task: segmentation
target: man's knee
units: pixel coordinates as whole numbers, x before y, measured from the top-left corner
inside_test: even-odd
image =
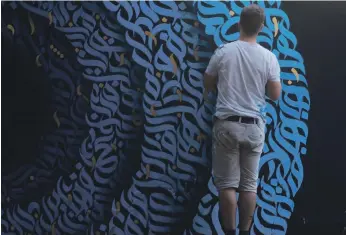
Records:
[[[243,192],[250,192],[256,194],[257,194],[257,184],[255,185],[250,186],[246,185],[240,185],[237,191],[240,193]]]
[[[252,192],[257,193],[257,189],[258,171],[258,164],[253,164],[252,167],[247,167],[249,168],[243,167],[241,169],[241,175],[239,185],[239,191],[241,191]]]
[[[240,181],[238,191],[241,192],[250,192],[257,193],[257,178],[256,176],[250,177],[242,176],[241,180]]]

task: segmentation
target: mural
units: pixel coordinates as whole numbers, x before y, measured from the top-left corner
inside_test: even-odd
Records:
[[[42,153],[32,165],[23,166],[13,173],[2,178],[2,231],[7,234],[223,234],[219,225],[217,194],[211,178],[210,146],[211,120],[216,94],[203,95],[203,73],[215,48],[224,43],[238,40],[237,25],[242,8],[252,2],[216,1],[211,2],[157,1],[115,2],[7,2],[2,4],[4,26],[1,32],[17,43],[25,43],[31,50],[37,66],[46,72],[53,85],[53,105],[56,111],[52,116],[56,123],[56,130],[44,137]],[[303,182],[303,167],[300,158],[306,154],[307,126],[310,101],[303,58],[295,49],[298,41],[291,31],[288,17],[276,1],[255,2],[265,9],[266,17],[265,26],[257,41],[265,47],[273,51],[278,58],[282,71],[281,75],[283,90],[282,98],[276,102],[268,101],[267,112],[266,142],[261,162],[258,201],[251,234],[285,234],[288,220],[294,208],[294,197]],[[38,190],[37,197],[29,201],[24,196]]]

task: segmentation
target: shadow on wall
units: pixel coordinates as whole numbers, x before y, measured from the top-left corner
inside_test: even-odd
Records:
[[[30,54],[27,45],[15,43],[9,36],[7,32],[2,32],[2,43],[1,47],[2,65],[1,73],[2,93],[2,161],[2,175],[6,175],[15,170],[21,165],[33,163],[40,152],[39,145],[41,137],[46,135],[48,132],[53,130],[54,126],[52,116],[53,110],[51,110],[51,85],[45,73],[36,66],[34,56]]]

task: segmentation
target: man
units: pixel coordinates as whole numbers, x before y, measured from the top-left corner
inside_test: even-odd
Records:
[[[226,234],[235,234],[236,226],[236,210],[237,206],[236,191],[239,191],[239,227],[241,235],[249,234],[252,219],[256,204],[257,185],[259,162],[265,140],[264,127],[264,120],[265,94],[272,100],[276,100],[281,96],[280,67],[276,56],[268,50],[256,43],[256,39],[263,26],[265,17],[264,12],[258,5],[251,5],[244,8],[241,13],[239,25],[241,38],[237,41],[223,45],[217,49],[212,57],[205,73],[204,84],[207,92],[213,90],[217,84],[218,93],[213,131],[213,175],[215,185],[219,192],[221,224]]]

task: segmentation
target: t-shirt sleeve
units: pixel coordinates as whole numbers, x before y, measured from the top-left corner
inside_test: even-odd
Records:
[[[269,65],[268,81],[276,81],[280,82],[280,73],[281,71],[280,66],[278,60],[274,54],[272,54],[271,59]]]
[[[218,74],[218,67],[220,59],[221,53],[219,47],[212,56],[210,60],[206,70],[205,73],[212,76],[217,76]]]

